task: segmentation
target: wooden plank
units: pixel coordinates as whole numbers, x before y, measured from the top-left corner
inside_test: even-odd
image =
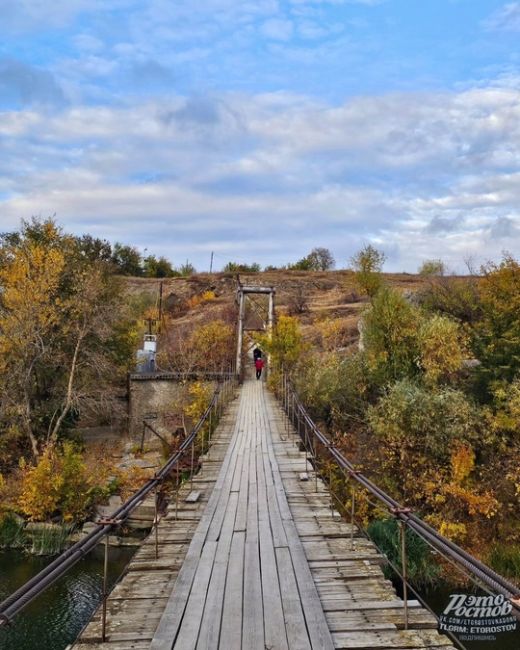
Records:
[[[242,648],[242,640],[243,588],[245,537],[245,532],[234,532],[231,545],[230,558],[232,558],[228,569],[220,638],[220,648],[227,649]]]
[[[385,632],[354,632],[348,633],[344,632],[334,633],[333,636],[335,648],[354,648],[358,650],[373,650],[378,648],[399,649],[433,648],[442,647],[452,647],[450,640],[443,636],[432,630],[423,630],[419,632],[409,630],[407,631]]]
[[[173,647],[182,650],[189,648],[195,648],[200,630],[204,604],[205,604],[208,591],[208,586],[212,574],[217,547],[217,543],[212,541],[206,541],[202,553],[195,576],[192,589],[188,600],[184,617],[179,632],[178,636]]]
[[[289,549],[284,547],[280,547],[275,550],[276,555],[284,615],[287,636],[290,650],[310,650],[311,646],[306,628],[305,617],[304,617]]]
[[[212,575],[208,590],[207,603],[204,611],[197,645],[197,649],[206,650],[218,647],[226,578],[230,561],[230,552],[233,534],[233,528],[239,494],[235,492],[230,494],[228,508],[222,528],[222,533],[218,543]]]

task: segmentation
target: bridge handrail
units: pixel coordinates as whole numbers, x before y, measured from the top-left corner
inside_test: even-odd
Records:
[[[28,604],[68,571],[73,566],[95,547],[106,536],[115,528],[124,522],[149,493],[165,480],[181,459],[186,451],[195,440],[199,432],[213,411],[220,406],[222,392],[220,384],[215,391],[212,400],[196,425],[179,447],[169,458],[159,471],[125,502],[107,518],[103,519],[91,532],[60,555],[36,575],[20,587],[0,603],[0,628],[9,624],[18,613]],[[224,387],[233,382],[235,378],[227,378],[223,383]]]
[[[361,472],[356,470],[354,464],[346,458],[338,448],[318,428],[306,410],[290,380],[284,376],[282,380],[286,389],[283,393],[282,400],[287,415],[295,422],[298,418],[308,426],[314,436],[329,453],[339,466],[348,473],[350,478],[358,483],[384,505],[397,520],[401,521],[418,535],[428,544],[446,556],[453,562],[465,568],[468,573],[476,577],[485,586],[509,599],[514,607],[520,612],[520,603],[519,588],[434,529],[412,512],[410,508],[403,506],[380,488]]]

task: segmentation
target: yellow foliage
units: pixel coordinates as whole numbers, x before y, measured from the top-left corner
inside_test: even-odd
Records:
[[[204,369],[208,371],[219,371],[226,368],[233,350],[233,339],[234,333],[232,327],[221,320],[214,320],[195,329],[188,340],[188,348],[193,351],[196,366]]]
[[[119,493],[123,501],[127,499],[139,489],[142,487],[145,482],[153,476],[153,469],[145,469],[138,466],[133,466],[125,469],[120,469],[116,472]]]
[[[475,455],[472,449],[467,445],[463,445],[461,444],[452,451],[451,460],[452,477],[455,484],[461,484],[470,474],[474,468],[475,460]]]
[[[202,304],[215,300],[216,296],[213,290],[208,290],[200,294],[195,295],[191,297],[187,300],[187,305],[189,309],[193,309]]]
[[[440,533],[444,536],[455,542],[462,542],[465,540],[467,533],[467,529],[465,523],[453,522],[449,522],[443,521],[438,528]]]
[[[419,330],[420,348],[420,365],[424,370],[426,382],[436,383],[443,378],[448,378],[456,372],[461,369],[464,360],[467,356],[467,341],[457,323],[443,316],[435,315],[423,322]]]
[[[209,384],[201,382],[196,382],[188,387],[188,393],[190,400],[183,410],[185,416],[190,417],[194,423],[200,419],[206,410],[211,400],[212,392],[211,386]]]
[[[18,505],[23,513],[32,521],[44,521],[57,514],[66,522],[76,521],[84,516],[91,505],[95,486],[92,478],[87,471],[81,456],[71,443],[65,443],[62,450],[50,446],[46,449],[35,466],[22,467],[22,491],[18,501]]]
[[[332,351],[345,345],[346,337],[345,326],[343,322],[338,319],[326,318],[317,324],[317,328],[321,336],[323,348],[328,351]]]

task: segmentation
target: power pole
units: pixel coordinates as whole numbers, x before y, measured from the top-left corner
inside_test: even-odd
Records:
[[[163,297],[163,281],[160,282],[159,303],[159,315],[158,313],[159,319],[159,328],[161,327],[162,321],[162,317]]]
[[[210,268],[209,272],[211,275],[212,271],[213,261],[214,253],[215,252],[211,251]]]

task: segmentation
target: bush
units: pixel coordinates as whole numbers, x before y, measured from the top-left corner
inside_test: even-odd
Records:
[[[440,566],[436,563],[428,544],[406,526],[405,532],[407,559],[407,568],[408,578],[415,587],[427,587],[436,583],[440,575]],[[373,521],[368,527],[368,535],[386,556],[392,564],[402,571],[400,537],[398,522],[393,518]],[[393,571],[385,566],[385,575],[390,578]]]
[[[64,442],[62,449],[51,446],[47,447],[35,466],[23,467],[22,492],[19,498],[19,506],[22,512],[32,521],[47,521],[56,516],[66,522],[78,521],[85,517],[92,505],[97,492],[93,478],[89,476],[81,455],[70,442]]]
[[[449,465],[453,443],[467,442],[471,443],[475,441],[478,422],[478,416],[475,408],[461,391],[445,387],[436,389],[422,387],[405,378],[394,384],[380,400],[378,404],[369,410],[369,420],[373,430],[385,443],[395,449],[404,448],[412,448],[414,452],[423,454],[431,461],[436,461]]]

